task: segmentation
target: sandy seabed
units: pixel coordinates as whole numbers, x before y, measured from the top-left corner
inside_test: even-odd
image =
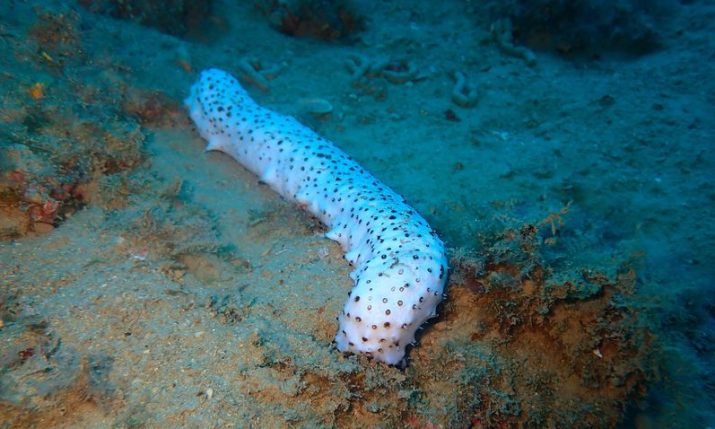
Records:
[[[715,5],[704,1],[680,5],[660,51],[636,58],[570,60],[545,51],[526,56],[500,45],[489,14],[471,2],[374,2],[364,30],[348,44],[280,34],[251,2],[216,1],[210,18],[213,36],[181,38],[130,21],[113,19],[72,1],[9,1],[0,4],[0,428],[31,427],[392,427],[423,428],[568,427],[704,427],[715,424],[715,305],[713,301],[715,89]],[[451,277],[439,315],[422,332],[404,368],[389,367],[360,356],[339,354],[332,344],[337,315],[352,284],[339,245],[324,238],[321,224],[279,197],[225,155],[206,152],[181,103],[201,69],[220,67],[238,76],[259,103],[297,118],[336,144],[409,201],[441,235],[449,249]],[[468,87],[455,96],[455,71],[463,76]]]

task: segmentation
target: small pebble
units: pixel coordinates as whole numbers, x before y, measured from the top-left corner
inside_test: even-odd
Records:
[[[324,99],[320,98],[307,98],[300,101],[304,108],[306,110],[313,115],[319,117],[323,117],[328,115],[333,112],[333,107],[331,103]]]

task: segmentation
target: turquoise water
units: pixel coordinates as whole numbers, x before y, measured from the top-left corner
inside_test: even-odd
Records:
[[[408,427],[710,427],[715,425],[714,178],[715,162],[715,4],[709,1],[530,2],[188,1],[9,1],[0,4],[0,200],[1,324],[0,415],[0,427],[50,426],[278,427],[355,426]],[[238,77],[257,103],[298,119],[339,146],[421,212],[448,245],[454,272],[441,313],[411,353],[407,369],[387,368],[355,356],[343,357],[331,348],[335,317],[350,286],[339,249],[320,237],[320,225],[274,195],[229,159],[206,153],[181,104],[200,70],[218,66]],[[523,290],[536,281],[544,296],[560,296],[570,312],[558,326],[556,304],[544,311],[545,324],[527,324],[529,306],[496,309],[478,298]],[[526,353],[543,326],[559,345],[584,353],[552,366]],[[502,339],[489,336],[492,320],[508,316],[518,320]],[[569,390],[550,384],[544,399],[533,400],[537,375],[560,380]],[[589,304],[613,292],[610,309],[599,314]],[[564,328],[581,313],[582,337]],[[628,375],[618,374],[618,360],[631,364]],[[572,365],[594,370],[558,372]],[[468,314],[471,304],[488,318]]]

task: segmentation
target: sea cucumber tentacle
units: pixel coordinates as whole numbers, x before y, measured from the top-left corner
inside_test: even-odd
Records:
[[[416,330],[428,319],[435,316],[437,304],[441,301],[447,276],[447,261],[443,243],[422,217],[405,202],[404,198],[383,184],[337,147],[291,117],[270,110],[256,104],[235,78],[222,70],[210,69],[203,72],[185,102],[201,136],[208,141],[207,150],[219,150],[231,156],[285,198],[299,203],[329,227],[326,237],[340,243],[346,252],[345,259],[355,267],[350,276],[355,284],[338,318],[339,326],[335,340],[339,351],[365,353],[390,365],[403,361],[406,347],[413,342]]]

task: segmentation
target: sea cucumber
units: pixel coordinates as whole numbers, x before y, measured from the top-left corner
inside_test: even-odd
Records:
[[[391,365],[402,363],[407,346],[414,343],[415,333],[425,321],[436,315],[436,308],[442,298],[448,269],[444,245],[425,220],[397,194],[365,170],[349,156],[325,139],[293,118],[257,105],[235,78],[222,70],[210,69],[203,72],[184,103],[199,132],[208,142],[206,150],[219,150],[231,156],[285,198],[298,203],[328,226],[326,237],[339,243],[346,252],[345,258],[354,268],[350,275],[355,283],[338,318],[339,325],[335,339],[338,351],[363,353]],[[415,171],[416,181],[420,173]]]

